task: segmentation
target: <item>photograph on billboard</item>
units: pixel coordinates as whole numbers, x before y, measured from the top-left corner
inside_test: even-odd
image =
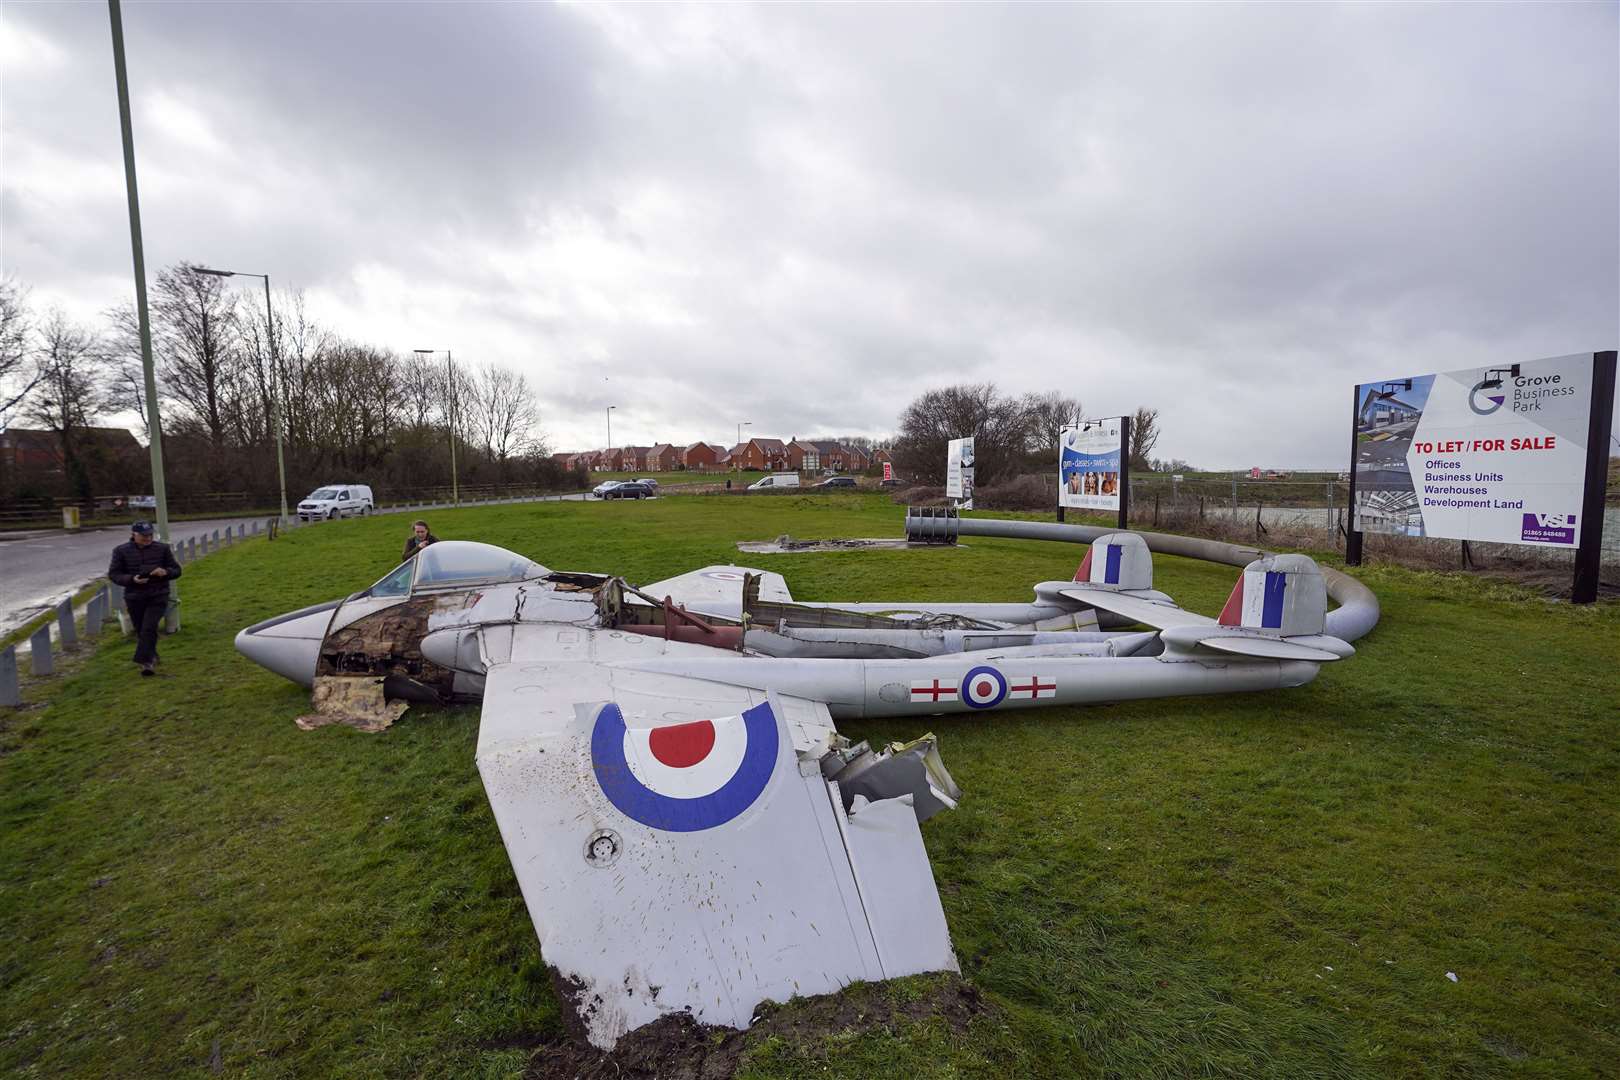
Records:
[[[1118,511],[1120,504],[1122,418],[1112,418],[1062,430],[1060,437],[1059,505],[1063,507]]]
[[[1575,548],[1579,539],[1594,361],[1590,353],[1501,366],[1484,366],[1356,385],[1355,529],[1366,532]]]
[[[946,497],[957,500],[959,509],[972,510],[974,482],[974,441],[973,436],[959,439],[949,440],[946,485]]]

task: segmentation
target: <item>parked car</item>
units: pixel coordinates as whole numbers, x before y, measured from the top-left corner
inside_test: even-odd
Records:
[[[639,480],[618,483],[600,496],[604,499],[617,499],[632,498],[639,499],[651,497],[656,493],[654,488]]]
[[[631,482],[647,485],[656,491],[659,485],[657,480],[653,478],[637,478]]]
[[[356,484],[322,486],[298,503],[296,514],[301,521],[322,520],[332,520],[340,517],[363,516],[372,513],[375,508],[372,490],[369,486]]]
[[[797,473],[779,473],[765,477],[748,486],[747,491],[794,487],[800,487],[800,479]]]
[[[599,498],[606,498],[609,492],[622,485],[625,481],[609,480],[599,484],[593,489],[592,494]]]
[[[855,489],[857,485],[856,478],[847,476],[832,476],[815,485],[816,488],[829,489],[835,488],[850,489]]]

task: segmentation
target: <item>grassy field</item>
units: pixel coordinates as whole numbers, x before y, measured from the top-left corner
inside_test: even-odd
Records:
[[[1352,658],[1296,691],[934,720],[965,800],[923,827],[963,973],[992,1006],[967,1025],[904,1018],[869,1029],[763,1039],[742,1058],[743,1077],[1600,1076],[1620,1062],[1620,810],[1620,609],[1568,607],[1462,577],[1381,568],[1361,574],[1381,595],[1385,620]],[[413,711],[384,735],[294,727],[308,694],[237,657],[231,636],[250,621],[355,590],[386,573],[398,552],[399,520],[374,517],[242,544],[186,568],[185,631],[164,643],[162,677],[138,680],[117,635],[67,676],[30,685],[36,705],[0,718],[0,1074],[14,1076],[517,1076],[537,1045],[562,1038],[558,1006],[473,765],[478,710]],[[435,513],[438,535],[502,543],[557,569],[614,570],[642,582],[736,557],[736,539],[897,535],[902,511],[879,495],[521,505]],[[806,599],[1026,599],[1030,582],[1073,574],[1079,547],[975,538],[958,549],[758,557]],[[1155,583],[1199,610],[1218,610],[1234,571],[1161,557]],[[916,722],[844,723],[845,734],[877,740],[920,734]],[[858,1001],[926,995],[928,979],[860,989]]]

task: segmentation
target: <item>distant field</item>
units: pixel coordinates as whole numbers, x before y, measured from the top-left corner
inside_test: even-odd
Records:
[[[1344,662],[1297,691],[933,720],[965,801],[923,827],[963,972],[992,1008],[964,1027],[926,1018],[760,1041],[742,1058],[741,1077],[1175,1077],[1604,1076],[1620,1061],[1619,693],[1620,607],[1576,609],[1463,577],[1389,569],[1357,571],[1382,598],[1385,622]],[[185,632],[163,644],[163,677],[138,680],[116,635],[71,674],[30,688],[39,705],[0,718],[0,1074],[23,1077],[212,1075],[236,1077],[519,1076],[535,1048],[564,1037],[557,1004],[473,764],[478,710],[413,711],[384,735],[294,727],[308,695],[235,655],[235,630],[269,615],[350,592],[384,575],[398,555],[397,520],[350,520],[232,547],[186,568]],[[735,540],[899,535],[903,511],[881,495],[511,505],[434,513],[438,535],[500,543],[558,569],[615,571],[642,582],[737,556]],[[956,549],[756,557],[807,599],[1025,599],[1034,581],[1072,575],[1082,548],[976,538]],[[1160,557],[1156,583],[1193,608],[1218,611],[1233,570]],[[844,723],[846,735],[878,741],[919,735],[916,721]],[[915,980],[863,990],[857,1000],[913,1001],[931,983]]]

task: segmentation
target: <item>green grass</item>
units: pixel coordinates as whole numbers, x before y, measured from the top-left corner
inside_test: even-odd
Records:
[[[1573,607],[1459,576],[1379,568],[1361,573],[1382,598],[1385,620],[1351,658],[1297,691],[932,720],[965,801],[923,827],[963,972],[997,1007],[963,1031],[928,1023],[757,1045],[743,1063],[744,1077],[896,1076],[1171,1077],[1598,1076],[1620,1061],[1619,781],[1620,610]],[[511,1076],[522,1072],[531,1043],[560,1033],[558,1006],[473,765],[478,710],[414,711],[384,735],[294,728],[308,694],[237,657],[231,636],[250,621],[348,592],[382,576],[398,557],[399,519],[359,519],[236,546],[186,567],[183,633],[163,643],[164,677],[138,680],[116,634],[70,675],[29,685],[39,705],[0,718],[0,1073],[29,1077],[205,1075],[215,1044],[228,1076]],[[736,539],[896,535],[902,511],[880,495],[518,505],[434,513],[438,535],[501,543],[557,569],[613,570],[643,582],[737,556]],[[807,599],[1024,599],[1032,581],[1072,575],[1079,547],[974,538],[957,549],[757,557]],[[1160,557],[1156,582],[1192,608],[1217,611],[1234,577],[1231,569]],[[918,722],[843,723],[852,738],[910,738]]]

